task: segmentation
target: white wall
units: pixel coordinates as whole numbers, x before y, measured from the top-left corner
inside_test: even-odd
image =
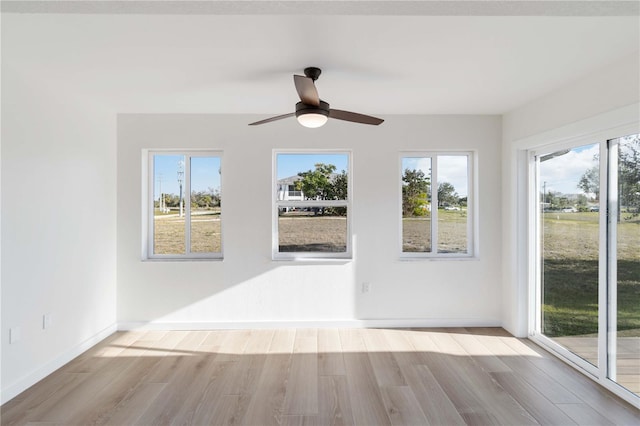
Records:
[[[88,100],[55,91],[55,85],[37,84],[24,75],[13,72],[10,65],[3,63],[2,82],[2,250],[2,403],[48,374],[115,329],[116,277],[115,269],[116,201],[116,170],[115,116],[96,110]],[[21,327],[21,341],[9,345],[9,328]],[[52,314],[52,326],[43,331],[42,320],[44,313]]]
[[[302,128],[293,119],[251,128],[246,124],[262,117],[230,115],[144,115],[126,114],[118,117],[118,320],[125,327],[151,323],[174,327],[268,325],[279,322],[356,324],[355,320],[376,319],[385,324],[460,325],[499,325],[501,316],[500,261],[501,257],[500,178],[501,118],[494,116],[391,116],[379,127],[364,126],[332,120],[324,128],[313,130]],[[155,148],[214,149],[223,151],[223,204],[224,262],[141,262],[141,151]],[[349,149],[353,156],[353,225],[354,255],[351,261],[320,263],[271,261],[271,201],[272,151],[278,149]],[[399,261],[398,256],[399,174],[398,151],[422,149],[476,150],[479,162],[479,221],[480,255],[478,260],[456,261]],[[364,295],[359,290],[363,281],[371,282],[372,290]]]
[[[526,150],[537,145],[617,128],[639,122],[638,103],[640,99],[640,55],[636,53],[580,79],[534,101],[503,115],[503,140],[502,159],[503,181],[503,286],[503,327],[517,336],[523,337],[527,335],[529,309],[528,285],[527,220],[527,169]]]

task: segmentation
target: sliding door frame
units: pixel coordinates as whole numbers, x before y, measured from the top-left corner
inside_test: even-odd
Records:
[[[583,133],[577,137],[554,138],[549,135],[528,139],[527,143],[528,147],[520,146],[526,154],[527,180],[519,187],[526,190],[527,205],[525,218],[528,228],[526,250],[528,254],[527,269],[528,292],[529,304],[528,309],[529,339],[555,354],[561,359],[591,378],[636,407],[640,408],[640,397],[609,378],[616,377],[616,296],[616,262],[617,174],[617,146],[619,138],[640,132],[640,123],[634,123]],[[598,362],[595,366],[549,338],[542,334],[541,267],[541,216],[539,204],[539,164],[537,157],[548,153],[595,143],[599,143],[600,189],[599,211],[598,310]]]

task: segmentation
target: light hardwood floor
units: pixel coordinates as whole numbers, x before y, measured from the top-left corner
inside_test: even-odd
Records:
[[[616,382],[640,396],[640,337],[617,337],[616,360]],[[578,336],[571,336],[569,337],[557,337],[552,339],[572,352],[594,365],[598,365],[598,342],[596,337]]]
[[[378,425],[547,424],[640,425],[640,412],[527,340],[516,339],[501,329],[491,328],[454,329],[288,329],[274,330],[118,332],[1,407],[2,425],[175,424],[209,425]]]

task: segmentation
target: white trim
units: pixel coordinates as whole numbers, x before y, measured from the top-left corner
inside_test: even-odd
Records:
[[[353,259],[352,223],[353,173],[353,159],[352,150],[337,149],[272,149],[272,178],[271,182],[272,190],[272,261],[295,261],[332,260],[343,261]],[[291,155],[347,155],[347,199],[343,200],[278,200],[278,174],[278,154]],[[345,207],[347,212],[346,217],[346,246],[344,252],[279,252],[279,211],[280,207]]]
[[[594,143],[599,140],[610,139],[638,133],[640,110],[640,103],[636,103],[592,117],[554,129],[517,140],[512,143],[512,149],[517,150],[538,150],[550,145],[558,146],[562,143],[569,145],[574,145],[576,140],[581,141],[587,139]]]
[[[479,186],[477,172],[478,154],[476,150],[441,151],[437,150],[426,150],[424,151],[400,151],[398,159],[399,171],[399,200],[398,204],[399,218],[399,260],[403,261],[424,260],[479,260],[479,240],[478,236],[479,222],[478,206],[476,200]],[[438,168],[438,157],[457,156],[467,158],[467,192],[466,253],[444,253],[438,252]],[[405,158],[427,158],[431,160],[430,181],[431,188],[430,211],[431,252],[403,252],[403,226],[402,193],[404,169],[402,163]]]
[[[545,336],[541,335],[539,289],[540,272],[537,264],[540,254],[538,243],[540,239],[539,231],[529,232],[515,245],[519,257],[528,251],[533,254],[526,266],[518,264],[516,272],[518,276],[525,276],[528,283],[527,292],[517,291],[518,301],[527,295],[529,299],[527,306],[532,312],[527,313],[520,311],[520,315],[528,317],[529,338],[536,343],[553,352],[563,360],[593,379],[617,395],[634,405],[640,407],[640,398],[608,378],[613,370],[605,363],[612,356],[609,331],[607,313],[611,308],[608,304],[611,296],[607,289],[607,281],[612,276],[607,276],[608,248],[607,206],[607,177],[605,172],[609,169],[607,144],[610,140],[640,132],[640,102],[556,129],[516,141],[512,144],[512,152],[516,154],[529,152],[529,156],[527,165],[518,163],[516,173],[519,177],[523,169],[528,171],[527,182],[517,182],[515,197],[519,200],[521,191],[525,190],[529,206],[517,210],[517,222],[524,221],[539,228],[539,220],[532,219],[539,214],[536,196],[539,190],[535,182],[529,181],[537,175],[531,165],[535,155],[541,155],[563,149],[596,143],[600,145],[600,164],[599,277],[598,297],[599,311],[598,366],[594,366]]]
[[[602,233],[608,235],[606,248],[608,267],[607,288],[604,295],[608,308],[604,314],[608,326],[605,331],[605,342],[601,347],[607,357],[608,362],[606,376],[614,380],[617,378],[617,316],[618,312],[617,303],[618,286],[617,277],[617,233],[619,208],[618,207],[618,198],[619,192],[618,185],[619,163],[619,139],[614,139],[607,142],[609,148],[604,150],[607,156],[608,172],[606,183],[607,198],[601,197],[601,207],[604,199],[608,201],[605,216],[600,208]]]
[[[450,327],[501,327],[501,321],[497,319],[469,318],[461,318],[425,319],[417,318],[415,319],[354,319],[332,320],[322,320],[258,321],[226,321],[204,322],[164,322],[160,321],[142,322],[122,322],[118,324],[118,331],[143,330],[195,330],[260,329],[305,328],[423,328]]]
[[[541,314],[542,308],[541,294],[542,288],[541,284],[543,279],[541,263],[537,260],[541,258],[541,238],[543,234],[539,225],[542,219],[540,209],[538,206],[539,170],[539,162],[535,153],[529,153],[528,158],[529,163],[528,168],[527,192],[528,196],[528,234],[527,236],[529,243],[528,253],[532,255],[527,257],[528,262],[527,269],[532,272],[529,276],[528,282],[529,286],[529,297],[533,305],[529,310],[529,336],[542,329],[542,318]]]
[[[609,326],[608,319],[610,306],[608,304],[608,290],[610,285],[609,278],[610,254],[609,252],[608,217],[611,213],[609,199],[610,195],[609,188],[609,174],[611,173],[609,159],[608,140],[605,139],[599,142],[599,206],[604,208],[599,208],[598,240],[599,244],[598,263],[598,345],[598,370],[597,375],[600,380],[605,379],[608,375],[608,367],[609,362],[607,349],[608,335],[607,331]]]
[[[60,355],[20,378],[11,384],[3,388],[1,392],[0,404],[4,404],[66,364],[75,358],[88,350],[118,330],[117,324],[112,324],[99,332],[80,343],[74,346]]]
[[[223,164],[223,151],[219,150],[187,149],[183,150],[167,149],[142,149],[142,178],[143,184],[141,200],[143,200],[142,213],[143,243],[141,261],[176,261],[207,260],[216,261],[223,260],[224,242],[223,209],[221,209],[219,218],[221,222],[220,239],[220,251],[208,253],[191,253],[191,226],[191,205],[190,201],[191,187],[191,158],[206,157],[218,158],[220,165],[220,196],[223,197],[223,183],[224,177],[222,172]],[[154,155],[169,155],[182,156],[184,161],[183,176],[183,203],[185,222],[184,234],[185,242],[185,252],[181,254],[154,254],[154,204],[155,180]]]

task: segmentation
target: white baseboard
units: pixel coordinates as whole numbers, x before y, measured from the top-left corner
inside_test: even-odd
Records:
[[[0,399],[2,405],[47,376],[52,373],[115,332],[118,330],[116,323],[106,328],[65,352],[59,356],[7,386],[1,389]]]
[[[445,327],[502,327],[501,321],[494,319],[475,319],[463,318],[457,319],[377,319],[323,320],[287,321],[230,321],[208,322],[159,322],[154,321],[146,322],[119,322],[118,330],[126,331],[133,330],[201,330],[224,329],[262,329],[285,328],[422,328]]]

